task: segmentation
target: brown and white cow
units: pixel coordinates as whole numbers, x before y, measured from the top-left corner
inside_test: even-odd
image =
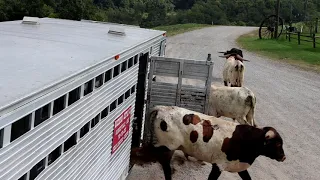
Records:
[[[256,97],[252,91],[246,87],[233,87],[219,86],[211,85],[211,90],[209,100],[209,110],[208,115],[218,117],[222,116],[232,118],[233,120],[237,120],[240,124],[248,124],[253,126],[257,126],[254,119],[254,113],[256,101]]]
[[[158,161],[162,166],[166,180],[172,180],[172,175],[170,161],[175,150],[180,150],[198,159],[212,164],[212,169],[208,179],[213,180],[218,179],[222,171],[226,171],[239,174],[242,179],[251,179],[247,170],[255,160],[260,155],[283,162],[286,158],[283,148],[283,140],[277,131],[271,127],[258,128],[248,125],[243,125],[193,111],[184,108],[173,106],[156,106],[151,110],[150,119],[154,135],[153,139],[156,139],[156,143],[152,143],[146,144],[139,149],[133,150],[133,155],[140,157],[142,161]]]

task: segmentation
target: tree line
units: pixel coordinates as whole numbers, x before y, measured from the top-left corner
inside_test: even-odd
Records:
[[[77,20],[88,19],[99,21],[104,21],[136,25],[143,27],[152,27],[164,25],[187,23],[218,24],[216,25],[244,25],[255,26],[260,25],[261,21],[268,15],[275,14],[276,0],[0,0],[0,21],[19,20],[25,16],[48,17]],[[280,15],[287,22],[297,22],[314,19],[320,15],[320,0],[281,0]]]

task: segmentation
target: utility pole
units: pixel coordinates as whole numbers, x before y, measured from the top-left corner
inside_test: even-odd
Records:
[[[292,13],[293,9],[292,4],[292,0],[291,0],[290,5],[290,28],[292,25]]]
[[[277,0],[276,11],[276,19],[277,17],[275,29],[274,36],[275,39],[278,39],[278,33],[279,19],[280,4],[280,0]]]
[[[305,17],[304,15],[304,21],[308,20],[307,19],[307,8],[308,0],[305,0],[304,7],[304,11],[305,15],[304,13]]]

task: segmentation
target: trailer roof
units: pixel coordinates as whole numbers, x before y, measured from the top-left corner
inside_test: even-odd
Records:
[[[84,21],[75,21],[59,19],[45,18],[40,18],[39,25],[21,24],[22,20],[14,21],[0,22],[0,108],[29,94],[40,89],[45,86],[51,84],[91,66],[110,58],[121,52],[134,47],[148,40],[156,37],[162,35],[163,31],[150,30],[137,27],[124,26],[126,35],[122,36],[107,33],[110,27],[121,26],[112,24],[95,23]]]

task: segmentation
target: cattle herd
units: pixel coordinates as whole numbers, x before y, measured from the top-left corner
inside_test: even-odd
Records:
[[[258,127],[254,119],[254,111],[256,100],[254,93],[243,85],[244,66],[243,61],[249,61],[244,59],[241,49],[232,48],[230,51],[222,52],[226,60],[223,71],[224,86],[219,87],[211,86],[211,92],[209,102],[209,113],[205,114],[175,106],[164,106],[160,105],[153,107],[150,111],[147,125],[149,125],[152,132],[150,142],[144,142],[141,147],[132,149],[131,156],[135,161],[143,164],[150,162],[159,162],[162,166],[164,174],[166,180],[172,180],[172,172],[170,164],[173,154],[175,150],[180,150],[184,153],[186,157],[191,156],[198,160],[212,164],[212,169],[208,178],[210,180],[217,180],[223,170],[233,173],[238,173],[243,180],[250,180],[251,178],[247,170],[259,155],[265,156],[280,162],[283,162],[286,158],[283,148],[283,141],[280,135],[274,127]],[[221,116],[228,117],[239,122],[234,122],[218,118]],[[231,87],[227,85],[230,83]]]

